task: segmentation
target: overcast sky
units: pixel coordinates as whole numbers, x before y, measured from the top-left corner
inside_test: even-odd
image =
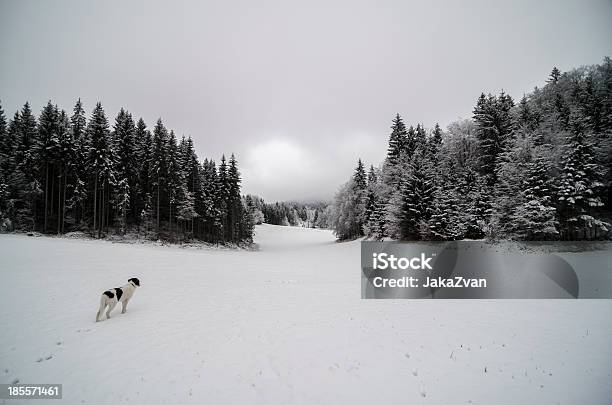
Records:
[[[499,92],[502,88],[516,98],[544,82],[553,65],[563,70],[597,62],[612,54],[612,1],[420,1],[236,1],[200,2],[108,1],[0,1],[0,100],[8,117],[28,99],[37,114],[48,99],[68,110],[80,96],[89,114],[96,101],[101,100],[111,122],[122,105],[152,127],[158,116],[179,135],[193,136],[200,159],[235,153],[243,176],[243,192],[257,194],[268,201],[329,198],[350,175],[359,157],[378,166],[385,154],[391,120],[398,111],[410,125],[421,122],[429,128],[437,121],[444,127],[459,117],[468,117],[480,92]]]

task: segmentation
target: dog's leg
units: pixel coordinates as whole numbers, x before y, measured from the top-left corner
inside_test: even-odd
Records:
[[[105,309],[106,305],[106,300],[104,295],[102,295],[100,302],[100,306],[96,316],[96,322],[98,322],[100,321]]]
[[[110,314],[112,310],[113,310],[117,303],[117,301],[115,301],[110,304],[106,313],[107,317],[107,319],[110,319]]]
[[[122,302],[122,312],[120,313],[124,314],[126,313],[127,305],[129,301],[129,299]]]

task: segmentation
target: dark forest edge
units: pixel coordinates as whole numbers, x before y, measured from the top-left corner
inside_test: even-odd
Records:
[[[368,174],[360,159],[352,177],[335,196],[330,215],[331,226],[340,240],[359,238],[409,240],[457,240],[461,239],[516,240],[603,240],[611,238],[610,214],[612,210],[612,60],[607,56],[601,64],[576,69],[563,73],[554,67],[545,85],[522,97],[518,104],[503,90],[498,96],[481,94],[473,111],[473,118],[452,123],[445,132],[436,124],[433,130],[427,131],[422,124],[407,128],[399,114],[394,118],[386,158],[380,168],[370,166]]]
[[[8,231],[62,234],[79,230],[97,238],[116,235],[174,242],[196,240],[217,244],[248,245],[253,242],[253,200],[240,194],[240,175],[234,154],[227,162],[224,155],[218,167],[213,159],[198,160],[191,137],[178,140],[173,131],[168,131],[160,118],[151,132],[141,118],[135,123],[131,114],[121,108],[111,129],[101,104],[97,103],[88,121],[80,99],[76,103],[70,116],[49,100],[37,119],[27,102],[8,122],[0,105],[0,230]]]

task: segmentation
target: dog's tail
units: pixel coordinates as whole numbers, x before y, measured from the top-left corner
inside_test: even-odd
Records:
[[[100,321],[105,309],[106,305],[106,300],[107,298],[105,294],[102,294],[100,300],[100,306],[96,316],[96,322]]]

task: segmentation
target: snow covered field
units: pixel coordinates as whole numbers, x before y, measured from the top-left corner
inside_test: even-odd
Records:
[[[612,404],[612,300],[516,300],[482,301],[360,300],[359,241],[337,244],[329,231],[263,225],[256,228],[260,251],[235,251],[120,244],[101,241],[0,235],[0,383],[63,383],[63,404],[116,404],[126,402],[144,404],[218,403],[413,404]],[[100,295],[106,288],[124,285],[129,277],[139,277],[142,283],[124,316],[118,306],[109,321],[94,323]]]

